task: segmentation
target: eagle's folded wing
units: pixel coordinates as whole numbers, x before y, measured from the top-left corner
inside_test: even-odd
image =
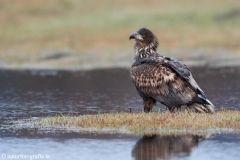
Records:
[[[194,87],[198,92],[199,90],[199,92],[202,97],[202,98],[206,99],[206,95],[205,94],[193,78],[191,73],[188,67],[180,61],[177,60],[177,59],[170,57],[165,57],[164,60],[165,61],[161,60],[163,62],[162,65],[163,65],[170,68],[178,73],[179,75],[180,76],[186,80],[186,81],[190,83],[192,87]]]
[[[196,91],[194,87],[187,81],[176,71],[167,65],[164,58],[149,58],[145,59],[142,59],[136,62],[132,65],[131,72],[130,71],[132,80],[136,87],[138,92],[141,97],[151,97],[157,100],[163,104],[169,106],[173,106],[177,107],[186,104],[190,103],[195,96],[196,98]]]

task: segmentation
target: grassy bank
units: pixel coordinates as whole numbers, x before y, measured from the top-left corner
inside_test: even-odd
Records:
[[[133,42],[128,40],[128,36],[133,32],[142,27],[148,27],[156,34],[160,42],[160,46],[159,51],[163,54],[177,57],[185,60],[190,57],[190,59],[196,59],[226,55],[239,55],[240,45],[239,46],[240,37],[239,26],[240,4],[238,0],[212,0],[208,1],[204,0],[194,1],[187,0],[179,1],[174,0],[164,1],[166,0],[157,1],[153,0],[149,1],[105,0],[101,1],[85,0],[55,0],[48,2],[48,6],[44,1],[34,1],[30,0],[10,1],[0,1],[0,67],[25,68],[37,68],[82,67],[87,68],[92,66],[96,67],[123,66],[130,65],[133,57]]]
[[[201,114],[184,112],[178,113],[173,113],[165,112],[167,113],[157,112],[149,113],[147,114],[142,112],[138,113],[109,113],[93,115],[69,116],[54,116],[42,118],[38,120],[32,122],[36,128],[62,128],[70,129],[73,127],[80,128],[80,130],[88,130],[101,131],[105,130],[118,132],[125,131],[133,133],[150,132],[154,133],[169,132],[188,132],[192,133],[201,132],[215,132],[221,130],[224,132],[233,131],[239,131],[240,127],[240,111],[230,111],[226,110],[224,111],[219,111],[213,114]]]

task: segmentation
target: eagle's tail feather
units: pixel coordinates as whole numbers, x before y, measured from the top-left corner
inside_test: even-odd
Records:
[[[205,100],[209,103],[207,104],[194,103],[187,107],[190,108],[188,109],[195,111],[195,112],[206,113],[212,113],[216,112],[214,110],[214,105],[207,99]]]
[[[210,112],[210,113],[214,113],[215,111],[214,110],[215,106],[207,99],[205,100],[210,104],[206,105],[208,109]]]

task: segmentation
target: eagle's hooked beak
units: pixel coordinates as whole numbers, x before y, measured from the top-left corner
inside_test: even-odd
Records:
[[[136,32],[132,34],[131,34],[129,38],[129,40],[133,39],[138,40],[143,40],[142,36]]]
[[[135,32],[136,33],[132,33],[129,38],[129,40],[137,38],[136,37],[137,33]]]

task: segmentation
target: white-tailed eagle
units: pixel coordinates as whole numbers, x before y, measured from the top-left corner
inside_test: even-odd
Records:
[[[167,57],[160,55],[157,51],[158,44],[158,40],[154,34],[150,30],[143,28],[130,35],[129,39],[135,39],[135,43],[134,47],[135,53],[134,61],[131,68],[130,73],[132,81],[136,88],[139,95],[143,98],[144,109],[145,113],[151,111],[156,102],[157,101],[166,106],[167,106],[170,111],[174,111],[176,109],[180,108],[185,105],[188,110],[197,112],[206,113],[214,113],[214,106],[206,97],[204,93],[193,78],[191,73],[188,67],[184,64],[176,59],[171,57]]]

